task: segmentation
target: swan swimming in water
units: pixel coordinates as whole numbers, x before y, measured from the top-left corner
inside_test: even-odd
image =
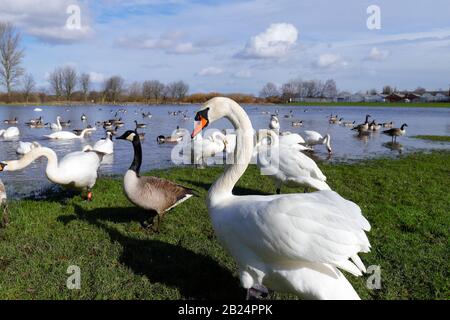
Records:
[[[94,187],[97,177],[97,172],[104,154],[93,150],[89,145],[81,151],[73,152],[66,155],[59,161],[57,155],[52,149],[44,147],[38,147],[34,148],[28,153],[18,160],[10,160],[0,162],[0,171],[17,171],[25,168],[38,158],[44,157],[48,160],[45,172],[48,179],[52,182],[68,188],[88,191],[87,198],[90,202],[92,198],[92,188]]]
[[[87,133],[91,132],[96,130],[96,128],[86,128],[81,131],[80,135],[78,135],[72,132],[68,131],[63,131],[55,132],[49,135],[48,135],[43,136],[49,139],[66,140],[79,139],[83,139]]]
[[[304,298],[313,299],[359,299],[359,296],[340,270],[345,270],[359,277],[365,270],[364,264],[358,256],[358,252],[369,252],[370,245],[365,232],[370,230],[370,224],[362,215],[359,207],[354,203],[344,199],[335,192],[327,190],[304,194],[290,194],[263,196],[257,195],[235,196],[232,192],[235,185],[246,170],[251,159],[253,150],[253,127],[246,113],[234,100],[219,97],[211,99],[202,106],[195,116],[197,124],[191,136],[195,137],[203,128],[222,118],[228,119],[237,131],[236,162],[226,168],[224,173],[215,181],[209,190],[206,202],[214,229],[219,241],[236,261],[242,286],[250,292],[256,287],[265,286],[276,291],[292,293]]]
[[[10,128],[0,130],[0,137],[2,137],[5,139],[9,139],[17,137],[20,135],[20,132],[18,128],[16,127],[8,127]]]
[[[106,132],[106,136],[105,138],[100,140],[95,143],[93,149],[97,151],[101,152],[107,155],[114,153],[114,144],[112,140],[111,141],[112,133],[109,131]]]

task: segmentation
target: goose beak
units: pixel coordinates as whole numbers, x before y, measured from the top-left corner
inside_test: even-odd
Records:
[[[201,132],[203,128],[205,128],[208,124],[208,120],[203,117],[204,116],[198,115],[199,121],[198,120],[194,129],[194,130],[191,135],[191,138],[194,138],[197,134]]]
[[[0,172],[4,171],[4,169],[7,165],[8,164],[4,162],[0,162]]]

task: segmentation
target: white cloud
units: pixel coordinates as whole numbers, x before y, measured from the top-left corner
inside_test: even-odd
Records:
[[[201,76],[212,76],[219,75],[223,73],[223,70],[219,68],[215,67],[207,67],[205,68],[204,68],[200,71],[197,74]]]
[[[368,58],[370,60],[377,61],[381,61],[386,59],[389,55],[389,51],[387,50],[381,50],[376,47],[373,47],[370,52]]]
[[[106,76],[104,74],[96,72],[91,71],[89,74],[91,82],[96,83],[103,83],[106,78]]]
[[[241,70],[237,72],[233,75],[236,78],[247,79],[252,77],[252,74],[250,70]]]
[[[298,36],[298,31],[296,27],[288,23],[275,23],[270,25],[267,30],[251,38],[242,52],[238,53],[237,57],[248,58],[264,59],[271,58],[281,58],[287,55],[291,49],[295,46]]]
[[[320,68],[332,68],[340,66],[345,66],[349,63],[343,60],[341,56],[337,54],[326,53],[324,54],[320,54],[315,63],[316,66]]]
[[[61,43],[70,43],[85,39],[93,34],[93,31],[89,24],[89,12],[87,8],[81,1],[73,0],[48,0],[44,1],[28,0],[0,0],[0,21],[7,21],[12,23],[20,28],[26,33],[46,42],[54,44]],[[66,13],[70,5],[78,6],[80,10],[80,27],[72,29],[66,26],[68,19],[74,12]]]

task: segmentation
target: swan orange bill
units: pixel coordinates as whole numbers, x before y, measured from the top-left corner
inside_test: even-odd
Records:
[[[193,132],[192,131],[191,138],[194,138],[197,134],[201,132],[204,127],[208,124],[208,120],[203,117],[200,114],[199,117],[200,120],[198,121],[197,122]]]

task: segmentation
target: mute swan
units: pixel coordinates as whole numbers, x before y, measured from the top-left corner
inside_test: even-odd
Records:
[[[211,135],[204,138],[198,136],[191,141],[191,150],[194,156],[194,164],[198,164],[202,167],[208,158],[213,157],[218,154],[226,150],[228,142],[227,137],[219,131],[214,131]]]
[[[37,142],[25,142],[19,141],[19,145],[16,151],[17,154],[24,155],[28,153],[33,149],[42,146]]]
[[[43,136],[50,139],[63,140],[82,139],[84,138],[86,133],[97,130],[95,129],[97,128],[86,128],[81,131],[80,135],[78,135],[72,132],[67,131],[63,131],[55,132],[49,135],[48,135]]]
[[[85,151],[79,151],[66,154],[59,162],[56,154],[52,149],[44,147],[35,147],[28,153],[18,160],[0,161],[0,171],[17,171],[25,168],[38,158],[43,157],[47,157],[46,176],[50,181],[68,188],[83,190],[88,190],[87,198],[90,202],[92,198],[92,194],[91,190],[94,186],[97,178],[97,172],[104,154],[93,150],[91,147]]]
[[[0,227],[5,227],[9,222],[9,212],[7,204],[7,199],[6,190],[4,185],[1,179],[0,180],[0,212],[2,216],[0,222]]]
[[[16,127],[10,127],[5,130],[0,130],[0,137],[4,137],[2,138],[7,139],[18,137],[20,134],[20,132],[18,128]]]
[[[279,136],[279,143],[283,145],[289,146],[301,144],[305,144],[305,139],[304,141],[303,137],[296,133],[295,133],[286,132]]]
[[[112,139],[111,141],[112,133],[108,131],[106,133],[106,137],[96,142],[93,148],[93,150],[95,150],[103,153],[108,155],[113,153],[114,151],[114,145]]]
[[[279,120],[277,116],[275,115],[271,115],[271,118],[269,124],[269,128],[273,130],[277,133],[279,133],[280,127]]]
[[[359,299],[358,295],[339,268],[358,276],[366,269],[358,256],[358,252],[368,252],[371,247],[364,231],[371,230],[368,221],[362,216],[360,208],[355,204],[346,200],[333,191],[321,191],[304,194],[291,194],[264,196],[253,195],[237,196],[232,194],[233,188],[247,168],[252,155],[253,145],[253,130],[252,125],[245,111],[235,102],[228,98],[217,97],[206,102],[197,113],[195,119],[197,123],[191,136],[194,137],[210,123],[225,117],[233,124],[237,133],[236,161],[216,180],[209,190],[207,200],[207,207],[218,239],[234,258],[238,266],[241,283],[246,290],[262,285],[277,291],[293,293],[305,298],[314,299]]]
[[[326,145],[327,150],[330,155],[332,153],[331,142],[331,138],[329,134],[325,135],[325,137],[324,137],[319,133],[315,131],[310,131],[306,130],[308,131],[304,131],[305,140],[307,145],[309,146],[320,145]]]
[[[62,130],[62,126],[60,122],[61,117],[59,116],[57,116],[56,121],[56,123],[51,123],[50,128],[53,130]]]
[[[401,136],[405,135],[406,131],[405,127],[409,127],[408,126],[407,124],[404,124],[400,127],[402,128],[393,128],[382,132],[383,134],[388,135],[392,137],[392,142],[396,142],[396,138],[399,136]]]
[[[289,187],[297,187],[301,186],[314,188],[318,190],[332,190],[326,183],[326,178],[313,160],[301,152],[307,148],[300,145],[294,146],[286,146],[278,143],[278,138],[272,130],[267,131],[270,137],[271,145],[258,143],[255,149],[257,156],[257,164],[263,171],[265,175],[269,175],[275,182],[277,195],[281,193],[281,187],[283,184]],[[270,157],[268,155],[270,151]]]
[[[157,231],[159,231],[161,217],[168,211],[188,199],[194,195],[193,190],[189,189],[167,180],[156,177],[148,176],[140,176],[139,174],[142,161],[142,149],[139,137],[136,131],[127,130],[122,136],[115,139],[128,140],[133,144],[134,154],[134,158],[132,164],[125,174],[123,184],[124,192],[127,197],[133,204],[146,210],[157,211]]]

